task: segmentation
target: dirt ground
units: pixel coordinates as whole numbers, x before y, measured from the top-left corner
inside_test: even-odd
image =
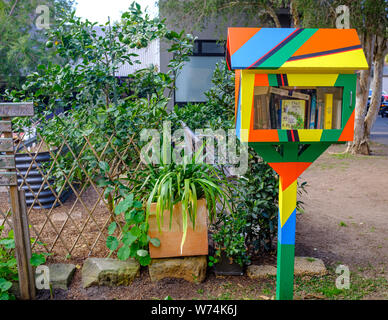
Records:
[[[385,269],[388,265],[388,146],[373,144],[373,156],[350,156],[342,153],[345,149],[345,145],[333,145],[300,177],[300,182],[307,181],[307,192],[300,197],[304,204],[304,212],[297,215],[296,238],[296,255],[321,258],[332,271],[324,283],[318,283],[318,289],[304,289],[306,281],[310,284],[311,278],[296,279],[295,292],[295,299],[315,299],[330,298],[330,294],[336,294],[330,283],[324,291],[327,295],[322,295],[320,288],[326,286],[328,281],[335,282],[333,267],[339,264],[345,264],[354,272],[358,272],[363,278],[359,278],[359,292],[348,298],[377,299],[388,299],[388,289],[385,281],[381,286],[373,286],[374,280],[367,282],[366,278],[373,279],[377,277],[388,279]],[[275,278],[255,282],[246,276],[236,277],[217,277],[209,270],[205,283],[193,284],[182,280],[166,279],[156,283],[152,283],[146,269],[142,269],[141,275],[128,287],[109,288],[105,287],[83,289],[81,285],[81,273],[82,261],[76,259],[78,268],[70,288],[67,292],[59,290],[54,291],[53,299],[163,299],[169,295],[174,299],[272,299],[275,291]],[[276,255],[270,255],[259,259],[260,260],[276,264]],[[38,299],[50,299],[49,292],[41,292]],[[376,288],[366,292],[366,288]]]
[[[372,144],[373,156],[352,156],[341,154],[345,149],[344,145],[331,146],[327,151],[302,174],[300,181],[306,180],[308,184],[307,192],[300,199],[305,203],[304,212],[298,216],[296,230],[296,254],[321,258],[327,264],[340,263],[348,265],[350,268],[383,265],[388,266],[388,146]]]

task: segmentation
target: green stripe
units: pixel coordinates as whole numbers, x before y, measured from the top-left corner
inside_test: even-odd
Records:
[[[276,151],[274,146],[271,144],[264,144],[257,142],[252,142],[254,143],[249,143],[249,146],[253,148],[258,155],[263,158],[264,161],[269,162],[276,162],[276,163],[280,162],[284,162],[282,156]]]
[[[334,142],[338,140],[342,132],[342,129],[327,129],[322,131],[321,142]]]
[[[318,29],[305,29],[278,51],[262,63],[259,67],[262,68],[279,68],[307,41]]]
[[[343,93],[342,114],[342,128],[345,126],[351,115],[355,107],[356,89],[356,84],[357,78],[356,74],[339,74],[339,75],[335,83],[335,87],[343,87],[344,89]],[[352,101],[350,101],[350,92],[352,92]]]
[[[278,243],[277,262],[277,274],[276,297],[277,300],[293,300],[294,268],[295,245],[286,244],[282,244]]]
[[[279,142],[288,142],[287,131],[288,130],[284,130],[278,129]]]
[[[298,161],[301,162],[314,162],[322,153],[326,151],[326,149],[332,144],[329,142],[319,142],[321,143],[312,144],[298,157]]]
[[[270,86],[278,86],[277,77],[276,79],[276,74],[268,74],[269,87]]]

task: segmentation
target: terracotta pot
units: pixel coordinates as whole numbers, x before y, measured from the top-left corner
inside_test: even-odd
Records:
[[[163,223],[161,226],[161,233],[159,232],[155,213],[156,211],[156,203],[151,204],[149,220],[149,236],[152,238],[158,238],[161,243],[159,247],[155,247],[150,243],[149,247],[151,258],[161,258],[172,257],[189,256],[208,255],[208,233],[207,218],[208,214],[205,199],[199,199],[197,205],[197,215],[195,227],[193,231],[191,219],[189,217],[188,220],[186,239],[181,253],[181,243],[183,234],[182,223],[182,208],[181,203],[176,204],[173,209],[173,214],[171,228],[170,230],[170,213],[167,209],[162,216],[164,216]]]

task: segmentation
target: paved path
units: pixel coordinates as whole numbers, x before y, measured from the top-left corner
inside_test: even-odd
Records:
[[[371,140],[375,142],[383,144],[388,145],[388,118],[383,118],[380,116],[378,116],[374,125],[371,132]]]

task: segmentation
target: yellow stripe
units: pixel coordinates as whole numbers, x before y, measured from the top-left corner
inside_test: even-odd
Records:
[[[247,73],[243,70],[241,73],[241,129],[248,130],[244,133],[242,130],[241,137],[241,142],[248,142],[248,132],[249,132],[251,116],[252,112],[253,100],[254,84],[255,74],[251,73]]]
[[[307,141],[320,141],[323,130],[321,129],[299,129],[298,132],[298,134],[300,142]]]
[[[293,71],[307,69],[325,69],[325,71],[331,70],[334,72],[338,72],[342,70],[359,70],[368,69],[368,65],[367,63],[362,49],[350,50],[352,51],[343,52],[316,57],[307,58],[298,60],[285,62],[278,70],[281,71],[286,70]]]
[[[297,184],[297,180],[294,181],[286,190],[282,191],[281,181],[280,179],[279,196],[279,209],[281,225],[282,228],[296,207],[296,200]]]
[[[334,86],[336,81],[338,77],[338,74],[287,74],[288,84],[291,86]]]

